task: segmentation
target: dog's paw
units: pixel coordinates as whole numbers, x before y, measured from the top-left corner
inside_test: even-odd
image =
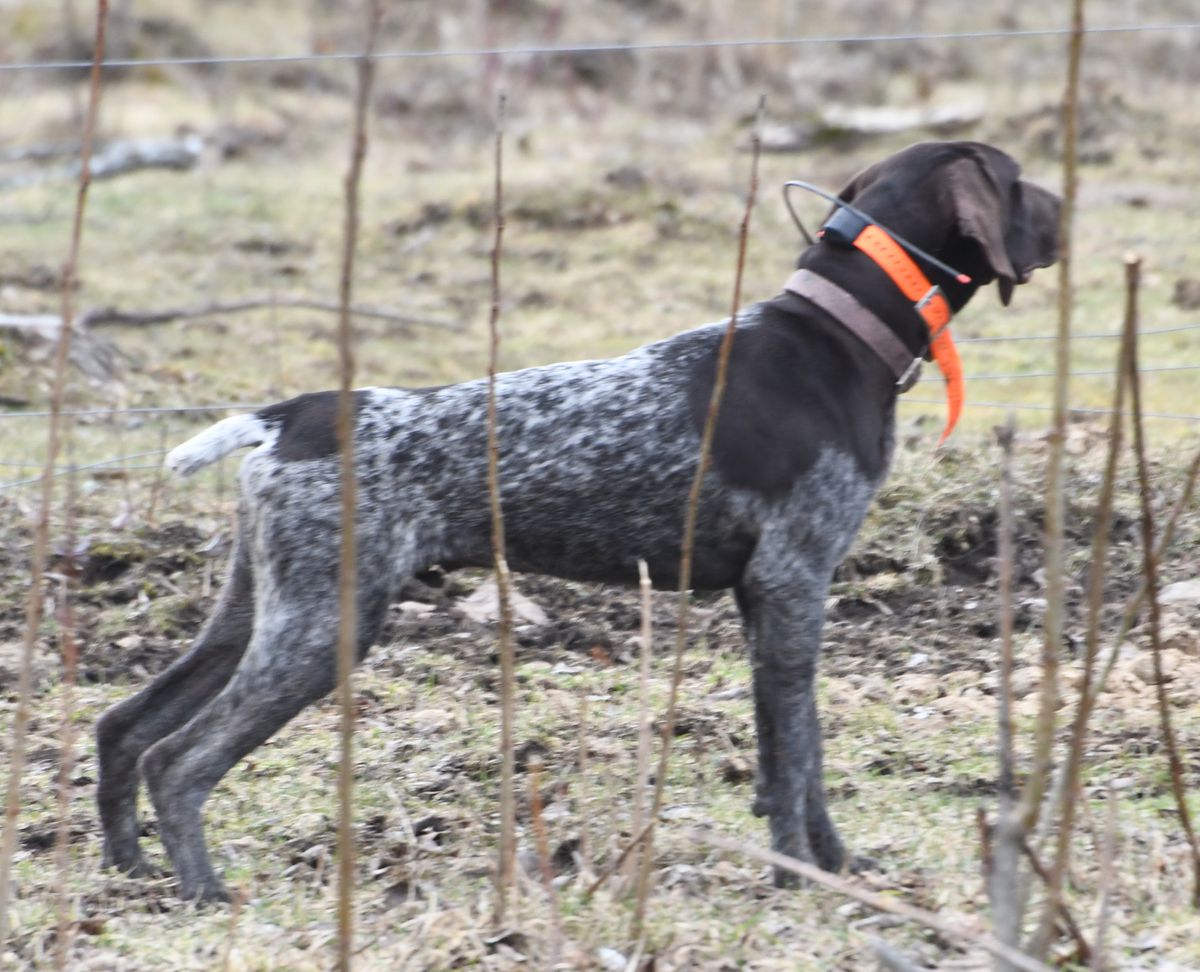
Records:
[[[846,861],[846,870],[853,875],[859,875],[872,872],[882,873],[883,869],[881,862],[875,858],[868,856],[855,854],[848,857]]]
[[[161,867],[143,860],[140,860],[128,868],[122,868],[121,871],[127,876],[136,878],[159,879],[166,876],[167,872]]]
[[[232,896],[221,881],[215,879],[192,885],[181,885],[179,891],[179,897],[186,902],[200,906],[216,904],[227,904],[232,902]]]
[[[162,868],[145,860],[141,856],[140,851],[136,851],[132,854],[125,853],[119,854],[106,850],[103,855],[101,865],[102,870],[112,870],[126,877],[155,879],[163,877],[165,873]]]
[[[803,878],[791,871],[776,866],[773,870],[773,886],[778,889],[792,890],[797,889],[803,886],[805,882]]]

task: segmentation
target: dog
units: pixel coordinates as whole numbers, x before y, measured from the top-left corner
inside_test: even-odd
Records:
[[[871,254],[831,218],[824,237],[801,253],[795,286],[738,314],[727,383],[698,509],[692,588],[734,590],[752,659],[758,759],[754,813],[768,817],[774,850],[839,872],[848,858],[826,807],[814,683],[827,589],[890,465],[901,367],[930,353],[934,307],[948,320],[983,285],[996,280],[1005,305],[1015,286],[1056,259],[1059,202],[1053,194],[1021,179],[1018,163],[998,149],[975,142],[929,142],[909,147],[856,175],[838,197],[885,231],[892,255]],[[138,847],[137,788],[144,779],[183,899],[228,901],[227,891],[209,861],[200,812],[209,793],[228,770],[336,684],[340,523],[337,393],[322,391],[224,420],[169,453],[167,465],[186,475],[238,449],[254,446],[241,465],[238,525],[229,574],[213,613],[191,649],[138,693],[106,711],[98,722],[98,807],[104,834],[104,863],[129,874],[148,873]],[[677,586],[684,515],[726,323],[696,328],[612,359],[535,367],[497,376],[499,469],[510,568],[579,580],[633,584],[642,558],[658,586]],[[368,388],[354,392],[360,659],[379,632],[389,604],[406,581],[431,569],[491,566],[490,514],[486,483],[486,380],[435,388]],[[931,288],[916,301],[889,260]],[[920,258],[897,254],[892,233],[923,252]]]

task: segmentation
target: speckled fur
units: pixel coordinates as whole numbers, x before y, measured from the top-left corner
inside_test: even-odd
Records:
[[[756,813],[769,816],[775,849],[837,871],[844,863],[843,848],[825,807],[814,680],[827,584],[857,531],[891,458],[895,389],[885,367],[827,316],[797,299],[775,298],[739,316],[729,398],[699,508],[694,587],[734,589],[744,619],[753,666],[759,761]],[[135,696],[107,712],[97,727],[101,770],[98,800],[105,833],[105,862],[130,872],[142,871],[135,806],[138,772],[145,778],[184,898],[224,899],[227,895],[208,858],[199,812],[208,794],[229,768],[334,685],[340,508],[332,393],[322,392],[225,421],[173,451],[167,462],[185,474],[237,448],[258,445],[242,464],[239,526],[231,573],[213,616],[191,651]],[[634,582],[638,558],[646,559],[658,587],[676,585],[686,500],[698,457],[701,420],[724,324],[701,327],[610,360],[559,364],[502,375],[498,379],[500,467],[509,564],[514,570],[609,582]],[[408,579],[432,567],[488,566],[491,562],[489,506],[486,493],[486,381],[480,380],[432,390],[366,389],[356,393],[357,524],[361,653],[373,642],[389,603]],[[904,328],[914,324],[889,306],[891,284],[864,273],[858,295]],[[894,173],[934,194],[926,160],[907,158]],[[941,251],[957,258],[971,251],[943,228]],[[975,286],[948,291],[956,309],[968,300]],[[997,276],[983,264],[969,267],[979,283]],[[803,259],[843,259],[825,250]],[[919,226],[895,225],[916,239]]]

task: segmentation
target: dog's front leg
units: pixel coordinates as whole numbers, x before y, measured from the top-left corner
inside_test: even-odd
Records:
[[[822,773],[822,743],[815,696],[815,678],[826,584],[813,578],[779,587],[776,579],[763,585],[750,578],[738,589],[738,602],[744,614],[752,664],[759,761],[754,813],[769,817],[774,850],[832,871],[842,869],[844,848],[826,809]],[[780,887],[796,882],[788,872],[776,870],[775,882]]]

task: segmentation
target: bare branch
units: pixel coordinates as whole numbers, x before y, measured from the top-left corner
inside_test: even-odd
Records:
[[[1083,33],[1083,0],[1073,0],[1066,89],[1063,102],[1063,195],[1059,232],[1058,324],[1056,329],[1054,411],[1047,467],[1045,533],[1046,608],[1043,621],[1042,677],[1034,749],[1034,763],[1022,796],[1020,811],[1023,831],[1028,834],[1037,824],[1050,773],[1058,696],[1058,657],[1063,643],[1066,607],[1064,518],[1065,514],[1064,451],[1067,420],[1070,337],[1073,309],[1073,245],[1072,234],[1078,183],[1078,102]]]
[[[633,850],[641,845],[653,828],[654,821],[650,820],[633,837],[612,863],[602,871],[584,893],[583,900],[587,902],[611,875],[621,868]]]
[[[307,298],[267,297],[228,302],[219,302],[191,307],[168,308],[149,311],[128,311],[113,307],[91,309],[83,314],[78,322],[81,327],[122,326],[149,326],[185,320],[279,308],[313,310],[341,314],[342,310],[340,303]],[[364,305],[351,305],[349,311],[352,317],[379,320],[404,327],[415,326],[435,327],[451,331],[463,331],[466,325]]]
[[[647,563],[639,558],[638,563],[641,599],[641,636],[638,699],[638,744],[636,760],[633,815],[631,832],[635,834],[641,832],[645,813],[645,792],[649,769],[651,741],[651,721],[649,711],[649,681],[651,670],[653,627],[652,612],[652,586]],[[639,859],[638,854],[629,857],[629,865],[636,869]]]
[[[807,880],[866,905],[874,910],[909,919],[946,937],[970,946],[975,946],[1007,961],[1011,966],[1024,972],[1051,972],[1045,964],[1002,943],[991,934],[974,931],[940,916],[897,899],[861,888],[845,878],[824,871],[814,865],[744,842],[731,839],[706,830],[692,829],[685,835],[691,840],[708,844],[720,850],[740,854],[795,874]]]
[[[1057,905],[1061,902],[1062,884],[1068,865],[1074,826],[1074,815],[1088,727],[1095,699],[1092,689],[1099,650],[1109,537],[1117,468],[1122,444],[1123,410],[1129,357],[1133,352],[1136,330],[1136,291],[1130,287],[1127,292],[1124,328],[1119,352],[1107,455],[1093,529],[1093,540],[1089,571],[1088,603],[1083,676],[1072,726],[1070,744],[1061,782],[1061,804],[1055,856],[1047,880],[1047,897],[1035,940],[1047,947],[1052,934]]]
[[[111,306],[87,310],[75,319],[76,337],[90,329],[107,326],[145,327],[169,323],[180,320],[191,320],[279,308],[312,310],[341,314],[340,303],[307,298],[269,297],[227,302],[216,302],[189,307],[166,308],[144,311],[130,311]],[[401,326],[405,331],[412,326],[428,326],[458,332],[465,330],[465,325],[363,305],[351,305],[350,312],[353,317],[379,320]],[[0,313],[0,328],[32,333],[45,338],[56,339],[63,319],[55,314],[16,314]]]
[[[1086,703],[1089,712],[1093,710],[1100,695],[1103,691],[1119,656],[1123,642],[1135,624],[1147,593],[1144,577],[1134,594],[1127,600],[1122,618],[1105,656],[1098,675],[1093,679]],[[1197,479],[1200,475],[1200,452],[1196,452],[1185,474],[1183,488],[1161,531],[1155,551],[1155,557],[1160,561],[1173,543],[1178,523],[1183,512],[1189,508]],[[1067,768],[1065,762],[1056,774],[1051,803],[1048,812],[1050,820],[1058,817],[1065,797],[1065,776]]]
[[[1076,947],[1076,955],[1080,961],[1089,961],[1091,949],[1074,918],[1064,902],[1051,897],[1047,899],[1054,902],[1050,925],[1052,931],[1056,919],[1061,918]],[[1028,860],[1032,871],[1045,886],[1050,884],[1050,876],[1031,846],[1025,841],[1021,849]]]
[[[994,835],[982,821],[984,871],[997,937],[1008,946],[1016,948],[1019,943],[1024,899],[1020,887],[1020,861],[1024,834],[1016,807],[1011,678],[1013,666],[1013,618],[1014,528],[1012,474],[1012,446],[1015,432],[1014,421],[1010,415],[1006,426],[995,430],[1001,450],[1000,520],[998,534],[1001,652],[998,693],[999,751],[999,804]],[[998,960],[997,967],[1002,969],[1009,966]]]
[[[500,835],[494,913],[496,926],[502,925],[506,917],[508,895],[513,881],[515,850],[515,791],[514,716],[515,664],[512,640],[512,612],[510,600],[510,576],[506,559],[504,522],[500,491],[497,385],[500,304],[500,267],[505,224],[503,204],[503,146],[505,97],[502,93],[498,100],[494,150],[494,242],[491,254],[491,305],[489,317],[489,347],[487,425],[487,479],[492,525],[492,543],[499,611],[498,634],[501,675],[501,750]]]
[[[531,808],[531,817],[535,840],[538,865],[544,888],[550,903],[553,934],[549,959],[549,964],[552,968],[558,964],[562,952],[563,934],[560,903],[554,882],[543,812],[540,784],[542,764],[540,757],[532,757],[528,764]]]
[[[1006,427],[995,430],[1002,454],[998,551],[1000,563],[999,577],[1001,650],[999,705],[1000,772],[999,781],[1000,792],[1011,800],[1015,795],[1015,781],[1012,712],[1011,677],[1013,666],[1013,624],[1014,525],[1013,502],[1012,447],[1015,434],[1015,422],[1010,414]]]
[[[179,138],[159,138],[131,139],[109,142],[97,148],[90,169],[90,179],[97,181],[111,179],[127,174],[148,169],[189,170],[200,160],[204,147],[204,140],[198,135],[192,134]],[[14,190],[57,181],[77,180],[80,176],[80,166],[76,164],[31,171],[0,179],[0,191]]]
[[[1187,799],[1184,768],[1173,729],[1162,662],[1160,607],[1158,601],[1158,559],[1155,548],[1151,485],[1146,455],[1142,416],[1140,378],[1137,368],[1137,346],[1134,338],[1126,362],[1131,394],[1133,436],[1140,489],[1142,534],[1144,551],[1144,575],[1148,596],[1150,631],[1157,704],[1170,774],[1173,794],[1180,820],[1190,848],[1193,871],[1192,907],[1200,910],[1200,847],[1191,820]],[[1126,260],[1127,278],[1132,300],[1136,301],[1141,258],[1129,255]],[[1136,332],[1136,306],[1131,327]]]
[[[577,807],[580,812],[579,827],[579,848],[580,870],[584,873],[588,873],[591,851],[591,837],[589,823],[589,788],[588,784],[589,764],[588,754],[589,720],[589,701],[586,687],[580,695],[577,764],[578,788]]]
[[[43,585],[47,556],[54,473],[61,444],[60,418],[66,387],[71,330],[65,327],[59,334],[54,361],[46,457],[41,483],[38,516],[35,524],[25,631],[18,680],[18,700],[12,731],[3,838],[0,842],[0,943],[8,938],[12,868],[20,803],[21,778],[23,774],[32,689],[32,662],[43,616]],[[61,320],[73,320],[73,300],[90,179],[92,151],[101,97],[101,65],[104,55],[109,0],[98,0],[88,105],[84,124],[79,179],[70,241],[61,281]]]
[[[1132,629],[1143,605],[1147,594],[1147,585],[1144,577],[1136,592],[1129,599],[1119,627],[1090,694],[1088,704],[1093,707],[1099,695],[1103,690],[1119,655],[1121,644]],[[1200,451],[1193,458],[1185,475],[1183,488],[1161,532],[1155,551],[1155,558],[1160,561],[1173,542],[1178,523],[1182,513],[1189,508],[1200,471]]]
[[[752,142],[753,149],[749,190],[740,227],[731,312],[718,355],[715,379],[701,438],[699,455],[686,510],[680,561],[677,630],[670,687],[649,821],[650,828],[639,871],[632,937],[641,937],[653,855],[653,826],[661,809],[676,717],[678,693],[683,673],[683,657],[686,646],[689,622],[689,593],[696,526],[701,491],[711,454],[717,418],[724,395],[730,356],[738,319],[750,221],[758,189],[758,168],[761,151],[760,135],[765,105],[765,95],[760,97]]]
[[[231,972],[233,966],[232,962],[233,952],[237,939],[241,914],[248,895],[240,888],[235,888],[231,897],[231,911],[228,930],[226,936],[222,959],[222,972]]]
[[[1107,967],[1106,957],[1107,935],[1111,923],[1112,895],[1115,874],[1114,870],[1117,842],[1117,810],[1118,804],[1116,791],[1110,787],[1106,793],[1104,838],[1099,843],[1100,896],[1091,966],[1093,972],[1103,972]]]
[[[382,0],[367,0],[364,52],[357,62],[357,81],[350,160],[344,183],[344,219],[339,292],[339,320],[337,336],[340,378],[337,419],[340,460],[341,522],[341,552],[339,570],[339,616],[337,650],[338,692],[341,714],[338,785],[339,807],[338,832],[338,914],[337,965],[339,972],[350,972],[353,953],[353,894],[355,867],[353,831],[353,763],[354,695],[352,677],[358,646],[356,511],[357,487],[354,459],[354,430],[353,387],[355,370],[353,326],[351,312],[355,260],[359,227],[359,201],[361,176],[366,153],[369,106],[374,74],[374,53],[379,24],[383,15]]]
[[[69,832],[71,779],[74,768],[75,724],[75,703],[74,694],[77,678],[78,649],[75,636],[74,589],[77,577],[75,557],[76,543],[75,505],[77,496],[75,478],[73,474],[69,476],[66,504],[65,542],[66,554],[61,571],[59,607],[59,641],[62,665],[59,772],[56,786],[58,822],[55,839],[55,854],[57,871],[56,908],[55,967],[61,971],[67,968],[71,936],[70,905],[68,892],[70,864]]]

